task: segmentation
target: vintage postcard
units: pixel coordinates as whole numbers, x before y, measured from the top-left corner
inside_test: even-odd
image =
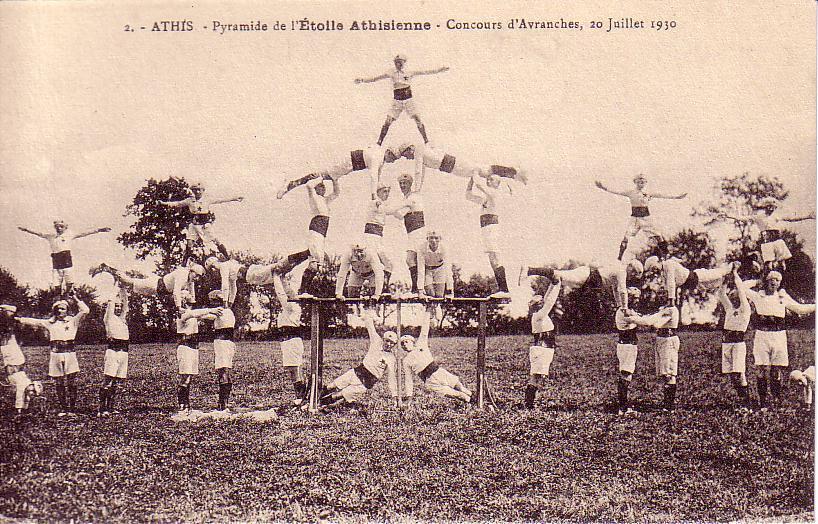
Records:
[[[815,492],[816,2],[644,2],[200,1],[0,2],[0,350],[0,518],[15,521],[227,521],[250,522],[813,521]]]

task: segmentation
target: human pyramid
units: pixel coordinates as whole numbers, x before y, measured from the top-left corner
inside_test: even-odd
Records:
[[[97,412],[103,416],[113,413],[118,386],[127,376],[129,340],[128,316],[129,294],[167,298],[176,308],[179,418],[191,412],[190,395],[193,378],[199,374],[200,323],[214,323],[214,366],[218,388],[217,413],[229,412],[237,319],[232,311],[240,284],[271,286],[281,307],[277,320],[283,367],[291,379],[295,404],[302,404],[308,389],[303,372],[303,331],[300,302],[321,295],[314,283],[318,274],[329,270],[330,260],[325,248],[333,201],[341,194],[341,178],[357,172],[368,172],[369,199],[362,233],[341,257],[335,288],[335,299],[366,296],[374,302],[389,294],[394,262],[383,243],[384,227],[389,217],[402,221],[407,235],[406,259],[412,287],[401,299],[453,298],[452,259],[438,230],[426,225],[422,193],[427,168],[465,179],[465,198],[479,206],[481,239],[495,277],[497,291],[487,298],[501,300],[510,298],[506,269],[498,245],[501,223],[497,204],[510,180],[525,185],[529,178],[520,167],[472,163],[431,146],[412,97],[411,78],[448,70],[406,71],[406,58],[398,54],[394,71],[355,83],[392,79],[394,100],[376,145],[352,151],[330,168],[284,182],[276,195],[279,200],[304,185],[311,214],[305,247],[271,264],[244,264],[233,258],[214,233],[212,207],[244,198],[208,199],[202,184],[193,184],[185,199],[161,201],[162,206],[188,209],[191,218],[185,229],[186,247],[182,264],[163,276],[135,277],[104,262],[91,268],[90,275],[111,274],[118,288],[107,304],[103,320],[108,340]],[[517,284],[524,285],[532,277],[544,277],[551,282],[545,295],[532,298],[530,308],[533,342],[529,350],[530,372],[523,405],[533,409],[537,392],[545,386],[557,344],[552,314],[562,289],[613,295],[618,342],[616,349],[619,365],[617,400],[620,414],[633,413],[627,390],[636,367],[638,326],[656,328],[656,371],[663,386],[663,409],[674,409],[678,368],[680,305],[686,293],[700,287],[721,285],[720,299],[726,311],[722,349],[722,373],[729,374],[745,410],[751,407],[745,370],[746,348],[744,339],[754,305],[757,322],[754,350],[760,408],[766,409],[768,383],[775,397],[781,392],[781,374],[788,364],[784,318],[787,311],[799,314],[814,312],[814,304],[798,304],[780,286],[786,259],[792,256],[780,235],[780,222],[814,219],[814,215],[799,217],[775,217],[775,200],[758,217],[726,217],[733,220],[754,220],[762,231],[758,281],[741,281],[737,261],[714,268],[687,268],[668,254],[668,247],[649,211],[650,200],[686,197],[646,191],[647,178],[639,174],[631,191],[615,191],[596,181],[598,188],[629,199],[633,210],[617,258],[603,264],[563,270],[523,266]],[[73,290],[71,243],[85,236],[111,231],[106,227],[74,234],[63,221],[54,221],[54,233],[44,234],[20,227],[24,231],[49,241],[52,260],[52,287],[62,294],[46,320],[19,316],[13,304],[0,305],[0,344],[9,382],[16,389],[15,406],[21,413],[43,389],[42,383],[28,379],[15,333],[16,324],[32,326],[48,333],[51,350],[48,375],[55,380],[60,417],[76,412],[78,363],[75,350],[76,332],[89,310]],[[430,319],[435,309],[429,304],[421,316],[421,330],[418,339],[389,330],[379,333],[372,310],[357,311],[368,331],[369,347],[360,364],[339,376],[320,392],[320,403],[324,408],[360,402],[385,374],[392,401],[413,396],[413,378],[405,381],[405,391],[398,391],[396,374],[417,375],[428,391],[469,404],[476,398],[459,377],[437,364],[430,350]],[[382,146],[390,126],[404,112],[414,119],[425,145]],[[651,315],[639,315],[635,309],[645,277],[660,273],[662,301],[667,305]],[[400,201],[390,204],[391,182],[383,167],[401,160],[409,160],[414,168],[397,176]],[[208,293],[209,307],[196,307],[196,283],[209,272],[218,278],[221,287]],[[642,262],[633,255],[630,242],[641,234],[654,242],[654,252]],[[812,386],[814,370],[793,375],[793,380]],[[398,370],[394,351],[399,344],[406,353],[403,370]],[[303,267],[300,284],[296,285],[296,268]],[[202,255],[196,254],[197,242],[205,247]],[[751,289],[760,280],[763,289]]]

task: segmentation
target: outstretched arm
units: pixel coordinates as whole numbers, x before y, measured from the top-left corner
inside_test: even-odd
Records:
[[[184,207],[188,206],[191,201],[192,201],[192,197],[188,197],[181,200],[173,201],[159,201],[159,204],[170,207],[175,208]]]
[[[421,315],[421,319],[420,332],[417,340],[417,344],[422,347],[428,347],[428,343],[430,330],[431,320],[431,311],[425,310]]]
[[[686,197],[688,193],[683,193],[676,195],[667,194],[661,193],[650,193],[649,197],[653,198],[662,199],[682,199]]]
[[[24,227],[18,226],[18,230],[38,237],[44,239],[48,240],[48,235],[31,230]]]
[[[792,215],[781,217],[780,216],[780,220],[788,222],[797,222],[809,220],[815,220],[815,216],[814,211],[810,213],[802,216],[796,215]]]
[[[337,298],[343,298],[343,291],[347,276],[350,270],[350,265],[349,256],[342,257],[338,273],[337,274],[336,283],[335,294]]]
[[[219,317],[224,313],[224,308],[219,307],[217,308],[189,309],[185,310],[182,314],[180,318],[183,322],[188,320],[192,318],[203,318],[211,316],[215,317]]]
[[[798,302],[793,299],[785,292],[783,292],[783,298],[782,302],[787,310],[800,315],[806,315],[815,312],[816,308],[816,304],[802,304]]]
[[[76,301],[78,308],[78,313],[73,317],[75,322],[78,324],[87,316],[90,311],[89,306],[77,297]]]
[[[377,331],[375,326],[374,319],[374,312],[368,309],[363,312],[362,318],[364,322],[364,326],[366,327],[370,342],[371,343],[376,342],[381,340],[381,337]]]
[[[89,236],[100,233],[105,233],[111,231],[111,227],[104,227],[90,230],[76,234],[73,238],[77,239]]]
[[[427,75],[432,75],[437,74],[448,71],[450,69],[447,65],[439,68],[426,70],[420,70],[411,72],[409,75],[411,77]]]
[[[235,197],[226,199],[217,199],[210,202],[212,205],[228,203],[235,202],[241,202],[244,200],[244,196],[237,196],[239,197]]]
[[[354,81],[355,84],[366,83],[371,83],[390,78],[388,74],[385,73],[374,77],[366,78],[356,78]]]
[[[626,192],[618,191],[610,189],[603,185],[602,181],[597,180],[596,182],[595,180],[595,186],[600,189],[609,193],[621,196],[627,197],[628,195]]]

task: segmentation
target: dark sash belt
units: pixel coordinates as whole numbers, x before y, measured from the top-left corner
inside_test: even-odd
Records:
[[[650,216],[649,208],[646,206],[632,206],[632,212],[631,216],[633,217],[644,218]]]
[[[755,325],[757,330],[768,331],[782,331],[786,329],[784,317],[780,317],[768,315],[757,315]]]
[[[73,267],[71,252],[68,250],[50,254],[52,258],[52,263],[53,269],[67,269]]]
[[[676,336],[676,330],[673,328],[661,328],[657,330],[657,337],[665,338],[669,338],[675,336]]]
[[[363,150],[357,150],[351,151],[351,157],[352,167],[353,171],[358,171],[363,170],[367,168],[364,156]]]
[[[50,348],[51,352],[58,353],[69,353],[75,351],[75,343],[74,339],[69,341],[50,341]]]
[[[116,351],[123,351],[127,352],[129,349],[129,340],[114,339],[110,338],[107,341],[107,348]]]
[[[407,233],[410,233],[421,228],[425,227],[424,211],[412,211],[404,214],[404,223]]]
[[[619,337],[618,344],[624,344],[637,345],[638,343],[637,328],[633,328],[631,329],[623,330],[619,330]]]
[[[353,369],[354,372],[366,389],[371,389],[378,382],[378,378],[373,375],[363,364],[361,364]]]
[[[745,341],[745,331],[737,331],[724,329],[723,334],[723,343],[740,343]]]
[[[365,226],[364,233],[383,237],[384,226],[380,224],[370,223],[366,223]]]
[[[419,378],[424,382],[433,374],[439,369],[439,365],[434,361],[430,362],[425,368],[418,373]]]
[[[214,339],[219,340],[233,340],[235,333],[235,328],[231,328],[219,328],[214,331]]]
[[[480,223],[481,227],[486,227],[486,226],[499,223],[498,215],[494,214],[482,214],[480,217]]]
[[[555,332],[553,330],[534,334],[534,345],[538,345],[550,348],[556,348],[556,343]]]
[[[397,88],[393,90],[394,99],[400,101],[411,99],[412,97],[411,87],[407,87]]]

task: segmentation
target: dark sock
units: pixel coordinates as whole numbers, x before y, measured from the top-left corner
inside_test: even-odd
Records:
[[[187,265],[189,261],[192,256],[192,251],[189,245],[186,245],[182,261],[182,265],[185,266]]]
[[[759,399],[759,403],[761,407],[767,407],[767,388],[768,384],[767,377],[763,376],[764,377],[758,377],[757,382],[757,386]]]
[[[508,287],[505,270],[504,266],[500,266],[495,269],[494,273],[498,288],[498,291],[503,292],[509,292]]]
[[[287,191],[290,191],[300,186],[301,185],[305,184],[311,180],[319,177],[319,174],[311,173],[300,178],[289,182],[287,186]]]
[[[770,379],[770,389],[775,400],[780,398],[781,393],[782,389],[781,385],[780,376],[778,373],[773,373]]]
[[[663,403],[665,408],[670,410],[674,409],[675,403],[676,384],[666,384],[664,387],[664,401]]]
[[[534,403],[538,387],[532,384],[528,384],[525,391],[525,399],[524,404],[527,409],[531,409],[534,407]],[[474,396],[476,397],[476,393]]]
[[[78,394],[78,385],[74,384],[67,385],[68,401],[68,406],[70,411],[75,411],[77,398]]]
[[[620,260],[621,261],[624,254],[627,249],[628,245],[628,239],[626,238],[622,240],[622,241],[619,248],[618,260]]]
[[[229,253],[226,248],[224,244],[220,243],[216,244],[218,250],[225,258],[229,259],[230,257]]]
[[[411,280],[411,292],[418,292],[418,270],[417,266],[410,266],[409,269]]]
[[[307,260],[310,256],[310,250],[303,250],[305,251],[298,252],[288,255],[287,259],[288,263],[292,268]]]
[[[552,268],[544,267],[529,267],[527,272],[528,276],[540,276],[552,279],[554,275],[554,271]]]
[[[99,412],[108,411],[108,398],[110,394],[110,390],[109,387],[102,386],[99,391]]]
[[[219,386],[219,410],[225,410],[229,402],[229,398],[232,390],[232,383],[220,383]]]
[[[181,409],[189,408],[190,400],[189,402],[190,396],[190,386],[179,385],[177,395],[179,405]]]
[[[517,172],[515,168],[498,165],[491,165],[491,174],[502,177],[514,179],[516,178]]]
[[[428,144],[428,138],[426,132],[425,127],[422,123],[418,122],[417,125],[419,131],[424,141],[424,143]]]
[[[736,389],[741,401],[742,405],[749,407],[750,403],[749,390],[748,386],[738,385]]]
[[[392,273],[388,271],[384,271],[384,278],[383,291],[384,293],[388,293],[391,276]]]
[[[388,132],[390,125],[391,124],[385,123],[384,124],[380,132],[380,134],[377,143],[380,147],[381,146]]]
[[[628,408],[628,396],[629,382],[623,378],[619,378],[617,384],[617,390],[618,406],[620,410],[624,410]]]
[[[655,253],[660,259],[666,259],[668,255],[668,244],[666,240],[662,239],[658,241],[656,248]],[[627,241],[625,241],[625,242],[627,246]]]
[[[293,383],[294,394],[296,398],[304,398],[306,394],[306,384],[302,381],[297,381]]]
[[[299,293],[308,293],[312,290],[312,286],[313,280],[317,274],[317,270],[309,267],[304,270],[302,276],[301,283],[299,289]]]
[[[109,390],[107,397],[107,404],[106,406],[109,411],[114,411],[114,401],[117,389],[116,383],[112,383]]]
[[[60,405],[63,410],[67,407],[66,392],[65,385],[57,384],[56,386],[56,390],[58,401]]]

